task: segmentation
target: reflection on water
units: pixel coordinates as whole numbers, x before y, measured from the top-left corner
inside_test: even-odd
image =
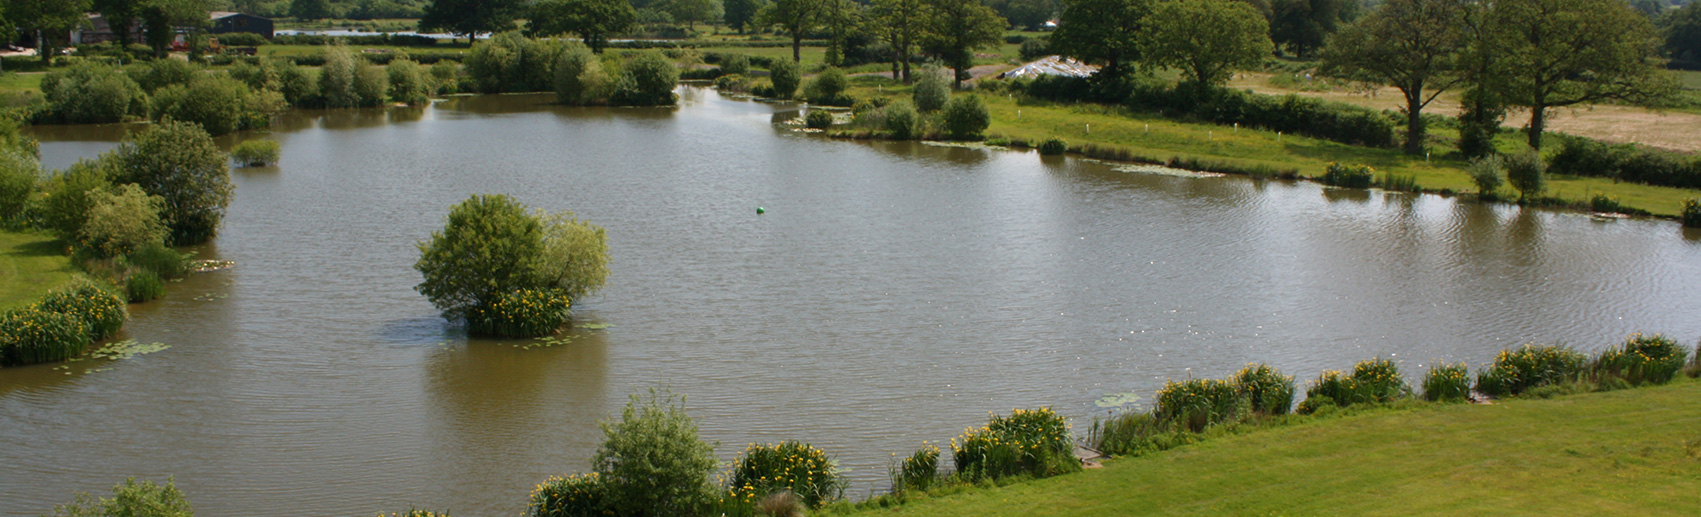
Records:
[[[584,108],[555,105],[551,95],[457,96],[426,107],[294,111],[281,118],[271,134],[221,137],[221,146],[260,136],[283,144],[277,167],[236,171],[237,193],[219,239],[198,255],[236,261],[236,269],[191,276],[162,300],[134,307],[128,336],[173,347],[116,364],[111,370],[66,376],[50,367],[0,369],[0,514],[40,515],[78,490],[103,492],[126,476],[173,476],[208,515],[356,515],[415,506],[471,515],[516,514],[531,487],[549,475],[584,471],[600,437],[595,422],[617,412],[629,394],[664,385],[680,393],[724,460],[746,443],[801,438],[836,454],[861,495],[884,484],[888,454],[947,439],[992,411],[1050,404],[1084,427],[1106,393],[1151,394],[1165,379],[1225,375],[1249,361],[1266,361],[1301,379],[1380,354],[1415,376],[1438,360],[1482,363],[1509,345],[1560,340],[1593,351],[1633,331],[1666,332],[1687,341],[1701,332],[1701,235],[1664,221],[1596,221],[1581,216],[1386,192],[1328,189],[1309,183],[1128,173],[1094,162],[1022,152],[891,142],[834,141],[773,126],[797,115],[795,106],[722,100],[711,91],[687,88],[679,108]],[[415,244],[440,226],[448,207],[471,193],[509,193],[537,208],[572,211],[608,228],[613,272],[605,292],[575,303],[576,320],[611,323],[607,330],[575,331],[570,345],[528,349],[468,338],[416,293]],[[123,136],[123,126],[33,128],[49,167],[101,153]]]

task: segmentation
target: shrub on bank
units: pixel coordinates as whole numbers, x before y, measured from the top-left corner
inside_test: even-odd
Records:
[[[388,97],[393,101],[413,105],[419,105],[429,102],[430,96],[434,91],[429,78],[424,68],[418,63],[410,59],[402,58],[391,61],[387,68]]]
[[[1359,362],[1349,376],[1337,371],[1325,371],[1308,387],[1305,400],[1299,407],[1300,414],[1309,414],[1326,405],[1347,406],[1358,404],[1380,404],[1392,402],[1409,395],[1410,390],[1400,373],[1397,365],[1390,360],[1378,358]]]
[[[818,508],[828,502],[842,498],[847,482],[837,469],[834,461],[822,450],[802,442],[786,441],[776,445],[753,444],[740,454],[734,465],[731,481],[731,497],[755,500],[779,492],[789,492],[799,497],[808,509]]]
[[[79,281],[69,286],[50,292],[34,307],[38,310],[63,314],[77,318],[90,341],[97,341],[111,336],[121,329],[128,316],[127,307],[123,299],[87,281]]]
[[[524,37],[517,32],[511,31],[497,34],[474,45],[465,59],[466,72],[481,93],[543,92],[552,90],[554,83],[553,65],[563,48],[560,43]]]
[[[570,300],[557,291],[551,290],[519,289],[498,295],[493,300],[470,309],[466,315],[468,332],[475,335],[509,338],[533,337],[552,334],[565,325],[570,316]]]
[[[170,243],[174,245],[188,245],[201,243],[215,236],[234,189],[229,173],[229,158],[198,124],[176,121],[165,121],[133,134],[117,147],[112,156],[116,183],[135,183],[148,194],[162,197],[164,209],[161,214],[170,229]]]
[[[652,392],[647,400],[634,394],[624,410],[620,420],[600,423],[605,436],[593,459],[593,469],[597,472],[606,492],[609,511],[617,515],[693,515],[705,510],[718,499],[710,483],[710,475],[717,465],[712,445],[700,439],[696,423],[683,410],[684,399],[665,392]]]
[[[944,72],[934,67],[925,68],[917,75],[912,88],[912,97],[918,110],[924,113],[930,113],[943,109],[951,97],[951,90],[950,81],[945,77]]]
[[[614,94],[615,102],[622,105],[645,106],[660,106],[671,105],[676,102],[676,95],[672,92],[678,82],[678,71],[675,65],[657,51],[645,51],[622,65],[620,78],[615,83]]]
[[[1681,220],[1684,227],[1701,228],[1701,199],[1689,199],[1684,202],[1683,206]]]
[[[1293,377],[1283,375],[1275,369],[1265,364],[1249,364],[1229,379],[1231,383],[1239,394],[1247,400],[1249,409],[1253,412],[1265,415],[1282,415],[1291,412],[1295,390]]]
[[[1490,155],[1473,159],[1466,170],[1478,189],[1479,197],[1491,200],[1495,198],[1495,194],[1506,181],[1503,169],[1503,159],[1498,155]]]
[[[606,487],[596,472],[564,477],[554,476],[533,488],[525,515],[529,517],[582,517],[610,515],[612,512]]]
[[[1042,155],[1062,155],[1066,153],[1068,149],[1067,143],[1061,139],[1053,137],[1043,141],[1038,147],[1038,152]]]
[[[993,479],[1025,474],[1037,477],[1045,477],[1080,470],[1080,465],[1073,455],[1073,439],[1066,421],[1047,407],[1036,410],[1014,409],[1009,417],[992,416],[987,426],[977,429],[970,429],[951,441],[951,446],[958,475],[970,480]]]
[[[236,163],[242,166],[264,166],[274,164],[280,160],[281,148],[278,142],[271,140],[256,139],[241,142],[232,148],[231,157]]]
[[[833,124],[834,118],[832,113],[822,110],[810,110],[805,117],[805,126],[812,129],[825,129],[829,127]]]
[[[1431,402],[1462,402],[1468,400],[1471,388],[1471,383],[1465,363],[1449,364],[1442,363],[1433,366],[1426,375],[1422,383],[1424,399]]]
[[[129,273],[125,278],[125,289],[128,301],[132,303],[138,303],[156,299],[163,296],[166,290],[163,279],[155,272],[147,270],[140,270]]]
[[[1538,197],[1546,190],[1547,178],[1546,166],[1539,155],[1534,151],[1528,151],[1512,155],[1505,160],[1504,165],[1508,181],[1520,194],[1520,201],[1530,200]]]
[[[1359,166],[1353,167],[1345,166],[1332,161],[1327,167],[1324,174],[1320,179],[1326,185],[1350,188],[1368,188],[1373,184],[1374,170],[1367,166]]]
[[[1637,334],[1630,337],[1622,344],[1604,351],[1595,361],[1592,369],[1601,380],[1618,379],[1632,386],[1648,384],[1663,384],[1670,381],[1684,368],[1688,352],[1673,340],[1662,335],[1646,336]]]
[[[4,149],[0,151],[0,223],[23,215],[25,207],[36,190],[40,179],[40,167],[34,157],[20,150]]]
[[[169,233],[160,216],[160,210],[163,199],[157,196],[149,196],[134,184],[126,184],[107,191],[96,192],[85,222],[78,233],[77,246],[104,258],[128,254],[147,246],[161,244]]]
[[[40,121],[71,124],[119,122],[127,118],[147,116],[148,101],[142,87],[116,67],[88,62],[81,62],[67,69],[50,72],[41,79],[40,89],[47,103],[47,111]]]
[[[990,124],[990,111],[977,95],[971,94],[966,94],[953,97],[947,102],[941,112],[945,131],[954,139],[965,140],[978,138],[981,134]]]
[[[1586,371],[1588,360],[1586,356],[1567,347],[1558,345],[1525,345],[1517,349],[1508,349],[1500,352],[1493,363],[1477,374],[1476,391],[1496,397],[1516,395],[1536,387],[1561,384],[1578,381]]]
[[[925,491],[940,481],[939,462],[940,449],[935,445],[925,444],[900,462],[902,463],[892,468],[891,477],[891,483],[895,492],[915,491]]]
[[[1239,419],[1250,411],[1249,402],[1240,392],[1235,384],[1225,380],[1209,379],[1191,379],[1180,382],[1168,381],[1157,393],[1154,414],[1158,419],[1175,422],[1197,433],[1208,426]]]
[[[168,86],[156,91],[152,103],[152,117],[156,120],[171,119],[198,124],[211,135],[218,136],[245,129],[262,129],[269,127],[271,118],[288,106],[283,95],[272,91],[253,92],[244,82],[223,75],[200,75],[186,84]]]
[[[892,139],[909,140],[917,137],[922,133],[923,127],[922,119],[916,108],[907,101],[899,100],[877,110],[882,118],[882,127],[891,134]]]
[[[59,238],[67,242],[75,242],[99,193],[103,192],[111,186],[112,178],[117,174],[116,161],[107,155],[95,160],[81,159],[64,171],[48,179],[43,188],[44,194],[34,209],[43,224]]]
[[[175,487],[174,480],[169,479],[163,487],[151,481],[137,482],[133,477],[113,488],[113,498],[94,498],[85,493],[79,493],[72,503],[56,507],[53,516],[61,517],[194,517],[193,509],[183,493]]]
[[[127,263],[134,268],[152,272],[165,279],[174,279],[186,276],[191,266],[189,255],[178,252],[162,244],[155,243],[132,250],[125,258]]]
[[[811,103],[832,106],[850,107],[855,103],[855,99],[846,94],[849,87],[849,78],[842,69],[835,67],[829,67],[817,75],[805,88],[805,98]]]
[[[769,66],[769,79],[771,83],[771,88],[766,96],[779,99],[789,99],[793,97],[802,79],[802,69],[794,62],[782,58],[771,62]]]
[[[61,361],[81,355],[91,341],[88,330],[82,319],[74,315],[42,310],[34,305],[0,314],[0,362],[7,366],[25,365]]]

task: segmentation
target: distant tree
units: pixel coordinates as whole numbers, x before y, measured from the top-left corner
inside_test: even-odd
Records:
[[[664,5],[665,9],[675,20],[687,23],[688,29],[693,30],[696,22],[709,22],[720,19],[724,13],[723,6],[720,0],[667,0]]]
[[[1308,57],[1323,46],[1325,39],[1347,22],[1355,18],[1357,13],[1357,0],[1276,0],[1271,6],[1272,11],[1269,17],[1271,39],[1277,44],[1302,57]]]
[[[126,45],[133,41],[134,35],[130,32],[137,18],[145,0],[92,0],[91,9],[101,14],[113,32],[116,40]]]
[[[973,65],[974,50],[1002,42],[1002,34],[1008,24],[996,11],[982,4],[977,0],[933,0],[925,14],[924,46],[943,60],[954,72],[953,86],[959,86]]]
[[[595,53],[601,53],[606,47],[610,36],[628,31],[634,26],[637,14],[631,4],[624,0],[543,0],[532,8],[528,30],[534,36],[551,36],[569,34],[579,35],[585,44]]]
[[[819,26],[825,0],[775,0],[762,8],[758,15],[758,24],[765,27],[775,26],[792,38],[793,62],[801,62],[801,40]]]
[[[318,20],[332,17],[331,5],[329,0],[291,0],[290,8],[288,12],[289,16],[300,19],[307,20]]]
[[[724,20],[728,26],[736,30],[743,35],[747,29],[755,24],[757,14],[766,3],[762,0],[725,0],[723,4]]]
[[[993,8],[1013,26],[1029,30],[1037,30],[1059,10],[1059,3],[1055,0],[993,0],[986,3]]]
[[[59,45],[65,44],[70,30],[74,29],[85,20],[85,13],[91,5],[89,0],[9,0],[5,6],[5,18],[22,31],[33,34],[37,42],[38,50],[43,62],[50,64],[58,53]]]
[[[186,27],[193,31],[203,30],[210,24],[208,19],[209,5],[208,0],[144,0],[138,13],[146,25],[146,42],[154,50],[156,57],[165,57],[168,53],[180,27]]]
[[[1189,81],[1199,88],[1211,88],[1224,83],[1235,69],[1257,67],[1272,51],[1272,44],[1268,37],[1267,22],[1251,5],[1230,0],[1172,0],[1158,5],[1149,18],[1149,30],[1144,33],[1141,42],[1141,52],[1148,63],[1183,70]]]
[[[853,43],[853,38],[862,37],[866,14],[863,5],[853,0],[824,0],[821,18],[821,27],[829,35],[829,45],[824,59],[829,66],[840,66]]]
[[[234,189],[229,173],[229,159],[200,125],[188,122],[164,121],[134,134],[114,151],[117,167],[114,184],[135,183],[148,194],[163,198],[161,215],[170,231],[170,244],[181,246],[202,243],[215,236]]]
[[[1662,49],[1670,59],[1687,61],[1691,63],[1701,64],[1701,1],[1692,1],[1682,8],[1669,13],[1661,19],[1663,42]]]
[[[1466,80],[1461,61],[1468,42],[1466,28],[1467,0],[1387,0],[1376,10],[1331,38],[1322,53],[1326,70],[1371,79],[1400,89],[1406,100],[1407,132],[1405,151],[1409,154],[1421,154],[1424,127],[1420,112],[1441,94]]]
[[[893,52],[893,77],[907,83],[911,81],[911,63],[916,49],[924,33],[924,17],[927,3],[923,0],[873,0],[871,12],[872,20],[872,28],[881,39],[886,42]]]
[[[1125,74],[1132,64],[1141,59],[1139,35],[1148,29],[1146,18],[1153,10],[1154,0],[1063,0],[1059,26],[1048,38],[1049,49],[1053,52],[1089,63],[1101,65],[1100,76],[1114,78]]]
[[[1509,105],[1527,108],[1532,112],[1527,132],[1529,148],[1540,149],[1547,109],[1609,100],[1644,101],[1662,96],[1675,87],[1675,80],[1659,68],[1656,58],[1657,40],[1651,23],[1621,0],[1497,0],[1487,9],[1479,45],[1494,55],[1489,75],[1494,76],[1497,96]]]
[[[419,30],[424,31],[444,30],[454,35],[465,35],[470,41],[476,38],[478,33],[496,33],[516,29],[515,20],[525,13],[525,0],[434,0],[427,7],[419,23]]]

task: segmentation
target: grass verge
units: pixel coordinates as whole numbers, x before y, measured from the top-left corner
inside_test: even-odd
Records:
[[[51,289],[67,283],[79,273],[67,255],[58,250],[55,239],[44,234],[28,232],[0,231],[0,311],[27,305],[37,301]]]

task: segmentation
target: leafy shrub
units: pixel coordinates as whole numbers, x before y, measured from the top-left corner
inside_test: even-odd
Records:
[[[1241,419],[1250,409],[1248,401],[1237,388],[1236,384],[1225,380],[1211,379],[1190,379],[1181,382],[1169,381],[1157,392],[1156,405],[1153,413],[1158,419],[1174,422],[1196,432],[1204,430],[1208,426]]]
[[[1538,197],[1542,194],[1546,187],[1547,180],[1546,167],[1543,163],[1541,157],[1534,151],[1527,151],[1507,157],[1504,165],[1508,181],[1512,186],[1520,192],[1520,200],[1526,200]]]
[[[166,290],[164,282],[157,273],[145,269],[133,272],[125,277],[125,287],[128,301],[132,303],[144,302],[162,297]]]
[[[321,91],[317,79],[292,60],[280,60],[275,63],[277,70],[278,92],[282,94],[287,103],[298,106],[318,105],[324,101],[319,97]]]
[[[281,94],[275,102],[265,102],[243,82],[223,75],[200,75],[185,85],[171,85],[155,92],[152,113],[156,120],[171,119],[198,124],[211,135],[217,136],[245,129],[261,129],[269,126],[270,119],[285,107]]]
[[[750,61],[749,57],[743,54],[729,54],[722,58],[720,62],[719,67],[724,74],[748,75],[750,71]]]
[[[709,482],[710,475],[717,465],[712,445],[700,440],[697,425],[683,410],[684,400],[669,393],[652,391],[647,401],[634,394],[623,411],[621,420],[600,422],[605,438],[593,459],[593,467],[603,481],[611,512],[618,515],[688,515],[696,513],[714,502],[714,491]]]
[[[34,193],[40,180],[40,167],[34,157],[19,150],[7,149],[0,149],[0,220],[10,219],[24,212],[24,207]]]
[[[1593,371],[1603,379],[1620,379],[1632,386],[1648,384],[1663,384],[1673,379],[1684,366],[1687,358],[1687,351],[1673,340],[1661,335],[1647,336],[1636,334],[1628,338],[1624,344],[1606,350],[1594,361]]]
[[[320,72],[318,83],[320,96],[327,107],[336,108],[377,106],[384,102],[388,90],[387,77],[367,60],[357,58],[347,47],[333,46],[326,49],[326,60]]]
[[[1477,187],[1479,195],[1486,199],[1492,199],[1499,188],[1506,183],[1503,171],[1503,158],[1497,155],[1488,155],[1472,160],[1468,167],[1468,172]]]
[[[452,94],[458,92],[458,79],[460,75],[460,68],[455,62],[442,61],[434,64],[429,69],[430,77],[435,82],[434,90],[439,94]]]
[[[44,187],[45,195],[36,209],[44,225],[64,241],[75,242],[80,231],[98,194],[111,186],[111,178],[117,174],[116,160],[107,155],[97,160],[80,160],[64,171],[49,178]]]
[[[624,105],[646,106],[671,105],[677,101],[673,90],[678,84],[678,71],[675,65],[658,52],[647,51],[640,54],[623,65],[621,75],[615,86],[614,99],[616,103]]]
[[[900,100],[892,103],[880,109],[883,119],[883,128],[891,133],[892,138],[903,140],[915,138],[921,133],[921,118],[916,109],[910,102]]]
[[[100,257],[111,257],[128,254],[145,246],[161,244],[169,233],[159,213],[163,198],[148,195],[139,187],[133,184],[126,184],[115,188],[113,192],[98,192],[93,194],[93,202],[85,222],[78,234],[77,244],[82,249],[91,251]]]
[[[469,334],[507,338],[534,337],[552,334],[566,324],[569,318],[570,300],[557,291],[549,290],[520,289],[496,295],[494,299],[469,309],[465,316]]]
[[[1325,405],[1348,406],[1355,404],[1376,404],[1392,402],[1409,394],[1409,389],[1400,373],[1396,364],[1389,360],[1379,358],[1359,362],[1349,376],[1337,371],[1324,371],[1306,391],[1307,400],[1299,407],[1299,413],[1306,414],[1314,412]]]
[[[35,306],[0,313],[0,363],[7,365],[24,365],[60,361],[81,355],[91,341],[88,330],[82,319],[74,315],[42,310]]]
[[[1183,424],[1157,418],[1154,414],[1146,412],[1123,412],[1102,421],[1095,421],[1087,440],[1097,450],[1108,455],[1129,455],[1166,450],[1198,440],[1201,435],[1192,432]]]
[[[258,46],[270,43],[262,34],[234,32],[216,35],[221,45],[230,46]]]
[[[783,59],[778,59],[771,62],[769,66],[769,77],[771,84],[770,96],[779,99],[789,99],[794,95],[802,79],[802,70],[795,62]]]
[[[121,121],[128,117],[141,117],[147,115],[148,101],[142,87],[116,67],[88,62],[81,62],[67,69],[50,72],[42,78],[40,89],[48,105],[47,119],[53,122],[77,124],[84,123],[111,123]]]
[[[850,107],[856,100],[845,93],[849,87],[849,78],[842,69],[835,67],[829,67],[816,76],[805,88],[805,98],[811,103],[824,105]]]
[[[1578,137],[1563,137],[1559,151],[1552,155],[1548,163],[1548,173],[1565,175],[1610,178],[1620,181],[1681,188],[1701,188],[1701,160],[1681,154],[1647,148],[1631,144],[1611,144]]]
[[[1233,376],[1230,380],[1237,392],[1247,399],[1251,411],[1266,415],[1281,415],[1289,413],[1292,409],[1295,388],[1292,376],[1281,375],[1279,371],[1265,364],[1249,364]]]
[[[1532,388],[1547,385],[1554,385],[1577,381],[1585,371],[1587,360],[1586,356],[1567,347],[1558,345],[1525,345],[1517,349],[1508,349],[1500,352],[1493,363],[1477,374],[1476,391],[1498,397],[1516,395]]]
[[[232,149],[231,156],[236,163],[246,166],[263,166],[277,163],[281,155],[281,148],[279,142],[271,140],[255,139],[241,142]]]
[[[1682,212],[1682,225],[1686,227],[1697,228],[1701,228],[1701,199],[1689,199],[1684,202]]]
[[[162,278],[181,278],[187,274],[191,265],[188,255],[181,253],[161,244],[151,244],[131,251],[126,257],[127,262],[134,267],[157,274]]]
[[[979,429],[970,429],[952,440],[952,450],[958,474],[968,479],[994,479],[1023,474],[1044,477],[1080,470],[1079,462],[1074,458],[1072,437],[1067,422],[1048,407],[1035,410],[1014,409],[1009,417],[992,416],[988,425]]]
[[[925,442],[923,446],[902,460],[901,464],[893,468],[891,481],[895,492],[916,491],[924,491],[936,484],[939,480],[938,462],[941,449]]]
[[[77,494],[75,501],[55,508],[53,517],[194,517],[193,509],[183,493],[176,488],[173,480],[169,479],[163,487],[151,481],[138,482],[132,477],[123,483],[114,487],[112,499],[102,498],[97,500],[84,493]]]
[[[606,232],[603,228],[584,220],[575,219],[571,212],[551,214],[539,212],[534,216],[539,222],[541,229],[542,248],[536,272],[543,285],[569,299],[577,299],[595,292],[603,286],[609,273]]]
[[[1019,51],[1021,58],[1026,61],[1033,61],[1051,54],[1045,39],[1037,38],[1031,38],[1022,42]]]
[[[435,90],[432,86],[425,69],[418,63],[410,59],[403,58],[392,61],[387,68],[388,97],[393,101],[413,105],[423,104],[429,101],[431,93]]]
[[[750,78],[746,76],[738,74],[728,74],[716,78],[715,83],[716,89],[724,93],[744,93],[750,91],[752,84]]]
[[[64,314],[78,318],[91,341],[103,339],[116,333],[128,318],[127,308],[123,299],[87,281],[79,281],[67,287],[50,292],[35,306],[38,310]]]
[[[818,508],[824,504],[842,497],[846,481],[836,468],[836,462],[820,449],[802,442],[787,441],[774,445],[752,444],[735,460],[731,488],[733,496],[751,499],[786,490],[800,497],[808,508]]]
[[[1469,398],[1471,383],[1467,373],[1467,368],[1464,363],[1450,364],[1435,364],[1426,375],[1422,383],[1424,399],[1433,402],[1462,402]]]
[[[162,218],[167,221],[171,243],[175,245],[190,245],[206,241],[215,236],[235,186],[230,181],[228,157],[215,145],[210,136],[197,124],[175,121],[165,121],[133,134],[114,151],[116,183],[137,183],[147,194],[163,197]]]
[[[1066,153],[1068,149],[1066,142],[1061,139],[1053,137],[1044,141],[1039,145],[1038,150],[1041,155],[1062,155]]]
[[[825,129],[829,127],[833,124],[834,118],[832,113],[822,110],[810,110],[805,118],[805,123],[806,127],[814,129]]]
[[[582,44],[568,44],[558,55],[554,64],[554,75],[553,86],[559,103],[571,105],[589,104],[595,101],[596,94],[590,91],[593,89],[589,83],[602,82],[592,78],[602,78],[599,61],[594,53],[587,47]],[[592,67],[599,68],[594,72],[587,71]]]
[[[930,113],[942,109],[950,99],[951,95],[950,81],[944,76],[942,71],[936,68],[930,67],[921,71],[915,80],[912,90],[912,96],[917,109],[925,113]]]
[[[942,110],[943,122],[947,133],[954,139],[967,139],[978,138],[983,131],[990,125],[990,114],[988,109],[980,99],[978,95],[968,94],[953,97]]]
[[[151,93],[168,86],[187,84],[203,69],[200,65],[188,61],[175,59],[157,59],[143,64],[137,64],[126,69],[125,73],[145,91]]]
[[[1374,170],[1367,166],[1348,167],[1332,161],[1327,167],[1325,172],[1321,179],[1324,184],[1334,186],[1350,188],[1367,188],[1371,186],[1374,178]]]
[[[474,45],[465,60],[466,72],[478,91],[485,93],[528,92],[552,91],[555,77],[553,66],[563,47],[553,42],[522,37],[518,32],[509,31],[497,34]]]
[[[609,496],[606,487],[596,472],[565,477],[553,476],[533,489],[525,516],[530,517],[582,517],[611,515]]]

